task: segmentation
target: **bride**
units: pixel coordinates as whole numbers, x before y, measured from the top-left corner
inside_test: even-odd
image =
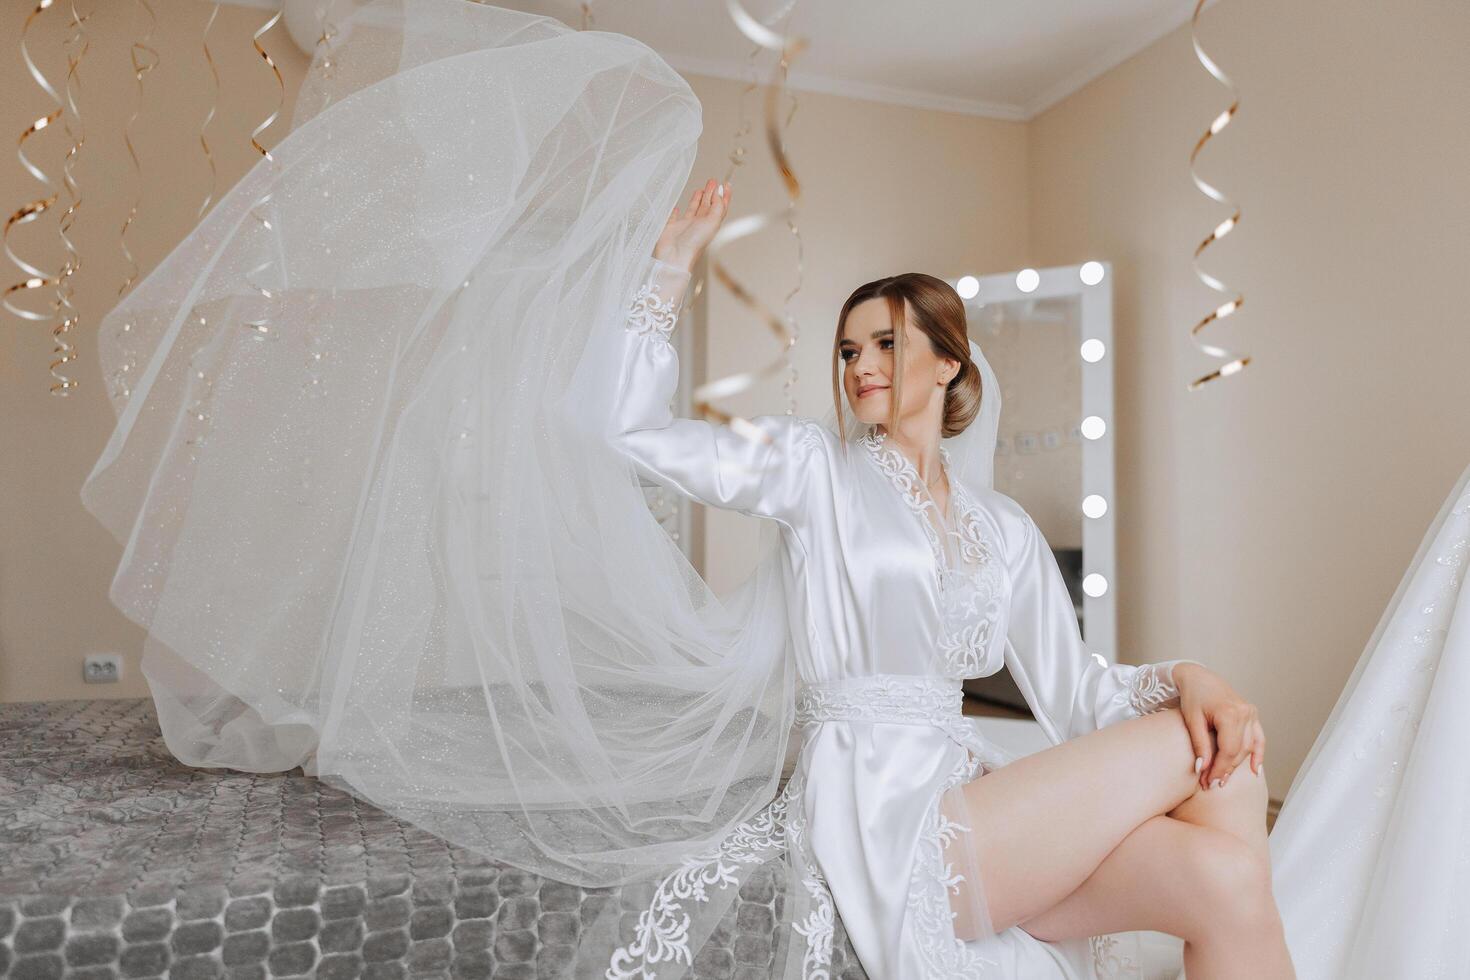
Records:
[[[732,189],[711,179],[669,217],[629,316],[615,441],[647,478],[704,502],[779,522],[808,641],[798,648],[800,753],[797,770],[773,811],[800,852],[792,858],[809,889],[828,890],[870,977],[1089,975],[1103,964],[1094,943],[1090,965],[1068,941],[1148,928],[1181,936],[1190,978],[1293,977],[1271,886],[1265,818],[1264,735],[1255,709],[1217,675],[1193,661],[1110,668],[1087,654],[1053,557],[1035,524],[1013,499],[955,478],[948,448],[998,395],[982,357],[967,338],[963,302],[947,283],[917,272],[858,286],[837,316],[834,375],[863,434],[848,447],[831,429],[804,418],[762,417],[763,442],[699,421],[669,418],[678,365],[668,339],[695,262],[730,209]],[[1053,719],[1049,733],[1069,740],[1023,759],[1001,760],[959,719],[960,679],[994,673],[1004,657],[1028,698]],[[653,915],[618,965],[648,969],[647,937],[659,920]]]
[[[730,188],[709,181],[678,209],[701,133],[701,106],[682,77],[635,39],[464,0],[359,0],[298,91],[291,130],[102,321],[97,339],[118,422],[81,492],[84,503],[124,547],[109,597],[147,631],[142,665],[169,750],[188,765],[306,773],[471,851],[599,894],[575,937],[540,938],[538,976],[682,977],[747,887],[774,928],[740,962],[787,980],[831,975],[839,925],[871,978],[1138,976],[1127,945],[1142,928],[1183,936],[1189,977],[1292,977],[1282,923],[1303,976],[1385,975],[1414,935],[1423,976],[1455,960],[1453,913],[1426,914],[1410,879],[1431,863],[1454,895],[1459,805],[1442,794],[1442,767],[1405,765],[1416,749],[1445,758],[1460,743],[1455,696],[1429,697],[1433,668],[1448,653],[1470,519],[1469,497],[1440,514],[1434,556],[1406,592],[1386,659],[1360,670],[1287,798],[1275,834],[1277,910],[1265,841],[1265,738],[1254,707],[1198,662],[1113,666],[1087,650],[1056,562],[1035,522],[991,481],[1001,393],[952,288],[925,273],[905,273],[858,286],[834,319],[834,406],[820,419],[760,415],[741,430],[669,414],[679,368],[670,338],[696,261],[730,209]],[[759,517],[759,562],[737,590],[715,596],[649,507],[648,485]],[[961,681],[1008,668],[1054,747],[1019,759],[990,744],[961,716]],[[1397,910],[1396,929],[1364,930],[1369,910]],[[801,742],[794,773],[780,784],[792,733]],[[774,893],[752,878],[763,867],[782,877]]]

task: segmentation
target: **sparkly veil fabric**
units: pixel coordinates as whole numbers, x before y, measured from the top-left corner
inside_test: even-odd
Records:
[[[1470,589],[1465,586],[1470,562],[1470,471],[1467,467],[1436,515],[1333,709],[1291,785],[1269,839],[1274,892],[1300,980],[1366,980],[1378,977],[1463,977],[1470,962],[1470,875],[1465,830],[1470,821],[1470,785],[1464,777],[1459,748],[1470,743],[1470,715],[1464,710],[1464,693],[1470,690]]]
[[[169,748],[188,765],[311,773],[454,842],[548,877],[592,888],[646,879],[721,841],[776,794],[795,708],[786,606],[769,529],[758,569],[734,594],[716,598],[650,512],[638,476],[595,425],[617,398],[615,356],[626,304],[692,168],[702,109],[685,82],[646,46],[619,34],[573,31],[555,20],[457,0],[369,0],[339,21],[329,66],[314,62],[289,133],[101,323],[100,356],[115,398],[116,428],[83,487],[83,502],[125,548],[109,595],[147,634],[143,665]]]

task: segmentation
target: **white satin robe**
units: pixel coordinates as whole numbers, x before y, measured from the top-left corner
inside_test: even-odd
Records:
[[[1065,583],[1042,533],[1018,503],[1002,493],[951,482],[951,516],[942,533],[929,516],[937,511],[908,459],[870,430],[844,454],[835,434],[815,419],[764,415],[753,420],[774,437],[770,445],[754,443],[725,426],[673,417],[669,406],[678,384],[678,357],[668,338],[677,312],[663,298],[687,273],[654,260],[626,321],[622,395],[611,430],[642,476],[704,503],[780,522],[800,678],[797,712],[802,741],[795,771],[777,799],[732,834],[723,853],[729,865],[784,857],[791,876],[781,923],[792,946],[777,957],[778,976],[825,977],[832,946],[833,906],[871,980],[934,978],[1087,978],[1138,975],[1124,935],[1046,943],[1015,927],[995,935],[981,909],[984,939],[958,941],[946,888],[975,873],[964,834],[985,832],[964,823],[962,794],[944,792],[1010,760],[961,717],[961,678],[989,676],[1006,665],[1053,743],[1177,702],[1170,665],[1111,665],[1085,648]],[[661,884],[647,919],[677,924],[618,951],[608,978],[681,975],[692,951],[681,947],[680,922],[722,878],[710,868],[686,868]]]

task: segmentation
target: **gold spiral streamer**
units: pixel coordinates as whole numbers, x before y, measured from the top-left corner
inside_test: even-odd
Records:
[[[3,231],[4,248],[7,256],[28,278],[6,287],[0,298],[5,309],[23,320],[38,321],[49,319],[51,313],[37,313],[15,305],[9,299],[11,294],[19,291],[40,289],[59,284],[60,277],[51,277],[43,270],[31,264],[15,253],[10,244],[10,234],[13,228],[32,222],[57,202],[61,193],[57,190],[49,196],[32,200],[8,216]],[[24,151],[25,144],[32,136],[55,122],[62,114],[64,105],[55,89],[36,66],[28,51],[27,38],[32,22],[52,5],[52,0],[40,0],[24,22],[20,45],[22,57],[32,78],[56,103],[56,109],[32,121],[19,137],[17,155],[23,168],[47,188],[56,189],[56,183],[29,160]]]
[[[1197,142],[1189,158],[1190,175],[1200,191],[1213,200],[1233,210],[1232,215],[1218,225],[1195,249],[1192,262],[1196,274],[1204,284],[1220,293],[1228,295],[1230,291],[1222,281],[1200,268],[1199,257],[1206,247],[1228,235],[1238,225],[1241,214],[1240,209],[1214,186],[1201,179],[1195,169],[1196,160],[1204,145],[1229,124],[1239,107],[1238,89],[1201,47],[1198,36],[1198,20],[1205,0],[1198,0],[1191,21],[1191,35],[1195,53],[1206,70],[1230,91],[1232,99],[1230,106],[1216,117]],[[1198,335],[1205,327],[1238,311],[1243,303],[1243,295],[1239,294],[1218,306],[1190,329],[1191,339],[1205,355],[1226,361],[1215,370],[1192,381],[1187,390],[1196,390],[1208,382],[1237,373],[1250,363],[1249,355],[1238,355],[1222,347],[1199,340]]]
[[[339,32],[337,26],[325,18],[330,8],[324,5],[318,12],[318,26],[320,32],[316,42],[316,48],[321,54],[317,63],[323,77],[328,78],[332,77],[335,67],[335,63],[332,58],[332,48],[331,41]]]
[[[301,325],[306,342],[305,375],[302,388],[308,399],[319,399],[327,394],[327,387],[322,383],[321,368],[329,352],[321,333],[323,321],[316,308],[317,294],[313,291],[307,295],[307,303]],[[331,78],[335,69],[332,53],[332,40],[338,33],[337,27],[328,20],[329,5],[324,3],[317,9],[318,37],[315,43],[312,64],[324,78]],[[315,495],[315,459],[309,451],[300,457],[296,499],[298,504],[304,507],[316,506],[318,501]],[[334,299],[338,287],[334,284],[330,289]],[[324,95],[328,87],[323,86]]]
[[[251,145],[273,165],[277,165],[278,161],[267,149],[258,142],[257,137],[278,118],[285,101],[285,87],[281,72],[261,43],[260,38],[275,26],[283,16],[284,6],[254,32],[252,39],[253,46],[274,74],[278,88],[278,106],[251,133]],[[256,281],[256,277],[271,267],[274,260],[269,258],[246,273],[246,280],[268,302],[275,297],[269,287]],[[270,231],[273,227],[264,209],[273,200],[273,192],[268,191],[255,201],[250,210],[250,214],[265,230]],[[245,321],[244,326],[258,339],[275,339],[269,315],[257,319]]]
[[[49,389],[51,394],[65,397],[78,383],[58,371],[60,367],[76,359],[75,347],[65,338],[79,320],[72,298],[75,293],[70,280],[81,267],[80,256],[68,233],[74,220],[73,216],[82,201],[73,172],[74,161],[86,139],[74,90],[80,84],[78,69],[91,45],[84,28],[85,17],[79,17],[74,0],[71,5],[71,33],[66,42],[68,61],[66,100],[72,115],[77,121],[77,132],[73,132],[70,120],[64,116],[62,122],[66,132],[74,139],[63,162],[63,179],[70,203],[59,219],[59,234],[68,255],[57,285],[56,310],[62,314],[60,322],[53,330],[55,360],[49,366],[51,375],[57,381]],[[81,51],[72,52],[80,42]]]
[[[260,38],[277,24],[283,15],[284,7],[278,10],[259,28],[253,34],[252,43],[257,52],[274,73],[278,87],[278,104],[275,110],[252,131],[251,140],[252,146],[270,161],[274,162],[274,157],[255,139],[259,134],[273,124],[279,116],[285,100],[285,87],[281,72],[260,42]]]
[[[787,358],[788,370],[784,385],[788,415],[796,415],[796,389],[799,378],[799,372],[789,352],[800,340],[799,324],[791,310],[792,302],[804,285],[804,242],[796,218],[797,197],[788,196],[786,215],[787,227],[795,242],[796,250],[796,282],[783,298],[782,313],[792,330],[792,338]],[[780,129],[783,133],[789,131],[798,107],[797,96],[788,88],[789,60],[783,53],[780,63],[782,74],[782,92],[789,97],[790,107]],[[793,0],[786,9],[788,14],[795,4]]]
[[[221,9],[220,4],[216,1],[205,25],[201,36],[203,53],[211,72],[214,86],[209,109],[199,129],[199,138],[210,172],[210,187],[196,214],[196,219],[202,217],[213,202],[217,183],[217,167],[208,142],[206,131],[216,114],[221,86],[219,73],[208,43],[208,36]]]
[[[120,297],[137,278],[139,268],[127,244],[127,233],[132,222],[136,216],[142,195],[142,170],[131,135],[133,125],[141,110],[144,76],[159,64],[158,52],[146,43],[152,36],[157,24],[156,15],[147,0],[137,0],[138,4],[148,13],[151,22],[148,31],[131,45],[131,56],[138,93],[138,101],[124,129],[125,142],[138,180],[138,192],[120,232],[121,249],[132,269],[117,292]],[[140,64],[139,51],[148,53],[152,60]]]
[[[187,409],[192,431],[186,438],[191,461],[197,461],[199,449],[207,445],[212,428],[212,401],[216,379],[209,374],[206,351],[213,339],[206,316],[199,315],[196,320],[205,339],[191,354],[191,392],[194,396]],[[259,55],[272,70],[278,86],[278,106],[251,132],[251,145],[275,168],[279,169],[279,161],[256,138],[279,117],[285,98],[284,80],[278,68],[261,43],[261,37],[279,23],[284,11],[281,7],[252,34],[252,44]],[[272,289],[258,280],[259,276],[273,266],[274,259],[268,258],[247,272],[244,277],[246,283],[260,294],[265,304],[258,318],[244,320],[242,325],[255,339],[266,340],[277,339],[268,309],[276,294]],[[268,191],[254,201],[248,213],[268,232],[274,227],[265,208],[273,199],[273,192]]]
[[[692,394],[695,409],[704,418],[727,424],[734,430],[755,441],[770,443],[770,436],[747,419],[721,410],[712,403],[749,389],[760,380],[774,375],[790,362],[788,356],[797,335],[735,278],[718,256],[729,243],[756,233],[771,223],[771,215],[757,214],[726,223],[711,242],[708,249],[712,273],[737,299],[767,324],[781,348],[777,356],[759,369],[721,377],[697,387]],[[790,38],[772,30],[748,13],[739,0],[726,0],[728,11],[737,28],[757,46],[781,52],[781,61],[768,84],[764,109],[767,143],[788,194],[788,214],[800,198],[801,186],[784,148],[777,110],[788,64],[808,46],[806,38]]]
[[[758,71],[756,65],[756,58],[763,49],[759,44],[753,45],[747,57],[746,74],[751,78],[742,90],[738,103],[737,129],[733,135],[733,144],[729,157],[729,164],[721,182],[731,182],[736,169],[744,165],[747,153],[744,143],[745,137],[749,135],[751,127],[747,114],[747,95],[759,87]],[[696,287],[695,296],[700,291]]]

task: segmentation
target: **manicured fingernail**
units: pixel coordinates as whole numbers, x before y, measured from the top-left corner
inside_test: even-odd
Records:
[[[723,197],[725,193],[724,185],[722,184],[717,187],[717,196]]]
[[[1203,758],[1196,756],[1194,770],[1197,774],[1202,770],[1203,766]]]
[[[1217,778],[1212,782],[1211,787],[1212,789],[1216,789],[1220,788],[1223,784],[1222,779]]]

